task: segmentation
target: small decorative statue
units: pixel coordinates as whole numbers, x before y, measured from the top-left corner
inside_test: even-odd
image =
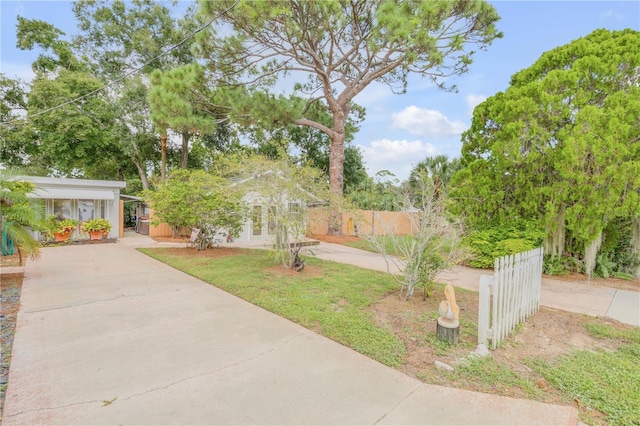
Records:
[[[456,302],[454,288],[451,284],[447,284],[444,292],[446,300],[441,302],[439,306],[439,312],[440,316],[437,322],[437,330],[439,339],[447,341],[454,344],[458,343],[459,335],[459,308]]]
[[[440,317],[452,323],[457,323],[459,318],[459,308],[456,302],[455,296],[455,292],[454,288],[451,284],[447,284],[444,291],[446,301],[442,301],[439,306]]]

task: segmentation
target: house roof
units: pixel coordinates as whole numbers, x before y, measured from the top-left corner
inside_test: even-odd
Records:
[[[144,200],[140,197],[124,194],[120,194],[119,196],[121,200],[124,200],[125,202],[130,201],[142,201]]]
[[[268,170],[261,173],[253,173],[248,175],[242,176],[237,176],[230,178],[232,186],[236,186],[245,184],[249,181],[254,180],[259,180],[261,176],[266,175],[272,175],[282,180],[286,180],[285,179],[278,170]],[[300,185],[296,184],[295,186],[297,187],[299,191],[307,195],[308,199],[315,200],[311,202],[321,203],[324,202],[315,195],[308,191]],[[260,193],[260,188],[253,188],[256,192]]]
[[[80,187],[115,188],[121,189],[126,187],[126,182],[122,181],[98,180],[67,178],[44,177],[30,176],[24,176],[19,178],[21,180],[32,182],[38,187],[61,186],[67,187],[71,186]]]
[[[116,199],[121,189],[126,187],[126,183],[122,181],[92,180],[27,176],[19,177],[19,179],[35,184],[35,188],[31,193],[27,194],[27,198],[42,199],[83,199],[112,200]]]

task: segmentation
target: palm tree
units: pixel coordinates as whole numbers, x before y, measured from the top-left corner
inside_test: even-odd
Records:
[[[5,174],[0,174],[0,204],[1,210],[0,219],[0,223],[2,231],[2,254],[12,254],[14,245],[17,249],[21,265],[23,251],[34,260],[39,256],[39,247],[38,243],[29,231],[28,227],[37,229],[40,221],[40,213],[30,205],[27,194],[32,191],[34,187],[32,183],[10,180]]]
[[[447,155],[440,155],[433,157],[428,157],[417,165],[411,172],[409,180],[409,184],[412,189],[420,186],[419,182],[423,181],[427,178],[433,186],[433,193],[435,200],[440,199],[445,192],[453,174],[460,168],[460,161],[457,157],[450,160]]]

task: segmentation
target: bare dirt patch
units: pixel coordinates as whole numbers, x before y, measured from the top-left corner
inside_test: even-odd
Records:
[[[157,242],[163,242],[182,243],[180,242],[187,244],[185,243],[189,240],[189,236],[180,236],[176,237],[150,237]]]
[[[13,267],[24,266],[26,259],[23,255],[22,260],[22,264],[20,261],[20,257],[16,252],[16,254],[4,256],[0,256],[0,267]]]
[[[12,348],[17,316],[20,305],[20,297],[23,278],[23,274],[2,274],[0,277],[0,297],[2,301],[0,311],[0,411],[0,421],[2,418],[5,395],[8,379]]]
[[[397,294],[390,295],[371,307],[380,326],[390,328],[404,343],[407,350],[403,364],[398,369],[427,383],[459,388],[520,398],[532,398],[531,394],[520,385],[501,382],[490,384],[478,379],[452,374],[436,366],[436,361],[447,364],[457,370],[477,347],[477,318],[478,294],[457,289],[456,295],[460,309],[460,343],[454,346],[438,341],[436,332],[439,302],[445,298],[440,292],[425,301],[421,294],[408,301],[400,300]],[[530,365],[532,359],[550,361],[576,350],[614,350],[618,347],[617,343],[592,337],[584,325],[591,323],[607,324],[616,328],[626,329],[633,328],[612,320],[585,316],[546,308],[542,308],[530,317],[495,350],[491,351],[492,358],[499,364],[518,374],[523,379],[527,379],[543,392],[535,398],[545,402],[566,404],[571,403],[578,409],[578,402],[565,400],[561,392],[550,386],[542,376],[534,372]]]
[[[572,282],[579,283],[583,283],[591,285],[603,286],[618,289],[634,291],[640,291],[640,279],[632,280],[627,280],[613,277],[607,278],[589,278],[583,274],[575,273],[568,273],[570,274],[554,275],[543,275],[543,278],[547,279]]]
[[[298,272],[294,269],[289,268],[285,268],[280,265],[275,265],[265,269],[270,273],[277,276],[294,276],[301,275],[314,277],[321,276],[322,271],[321,267],[314,265],[305,265],[304,269]]]

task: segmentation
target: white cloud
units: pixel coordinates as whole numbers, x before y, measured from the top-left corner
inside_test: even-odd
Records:
[[[478,105],[483,102],[487,99],[487,96],[479,94],[470,94],[465,97],[465,98],[468,108],[468,112],[469,116],[473,116],[473,111],[477,105]]]
[[[444,114],[439,111],[422,108],[412,105],[397,113],[392,113],[392,127],[405,130],[414,135],[421,136],[427,135],[434,137],[438,137],[458,135],[466,130],[466,125],[462,122],[449,120]]]
[[[369,146],[359,145],[363,153],[363,158],[369,175],[372,176],[380,170],[388,170],[395,174],[398,179],[403,180],[408,178],[411,168],[424,159],[437,153],[435,146],[429,143],[418,140],[411,141],[403,140],[380,139],[372,141]]]
[[[600,18],[603,19],[613,18],[617,20],[624,20],[625,16],[623,13],[618,12],[611,9],[608,10],[600,14]]]

